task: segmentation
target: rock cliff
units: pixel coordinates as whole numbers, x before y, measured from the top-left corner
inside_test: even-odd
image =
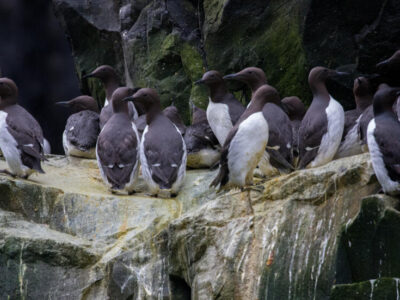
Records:
[[[93,0],[89,1],[53,0],[55,10],[71,43],[76,69],[79,76],[90,71],[97,65],[108,64],[115,66],[128,85],[155,87],[160,93],[163,105],[175,104],[183,114],[185,121],[189,119],[189,99],[202,108],[208,102],[205,89],[193,84],[206,69],[216,69],[224,73],[236,72],[245,67],[254,65],[264,69],[270,84],[276,87],[283,97],[297,95],[307,103],[311,100],[307,79],[309,68],[320,64],[332,68],[344,66],[346,70],[353,70],[357,73],[374,72],[374,65],[383,58],[391,56],[400,46],[398,39],[400,32],[400,3],[395,0],[372,0],[366,5],[362,0],[341,1],[329,0],[325,1],[311,0],[268,1],[264,0],[243,1],[235,0]],[[355,106],[352,97],[352,78],[343,81],[330,83],[333,94],[347,108]],[[86,82],[82,82],[84,90],[104,99],[98,82],[90,81],[88,87]],[[237,85],[232,87],[243,102],[250,94],[241,92],[245,86]]]
[[[297,172],[265,181],[259,181],[251,188],[242,192],[238,190],[217,193],[208,186],[216,171],[189,171],[183,190],[176,199],[163,199],[151,198],[144,193],[143,181],[139,185],[140,192],[134,196],[113,195],[109,193],[102,183],[95,161],[52,156],[44,165],[45,174],[32,177],[30,181],[0,175],[0,299],[23,299],[190,299],[242,299],[365,299],[362,295],[373,295],[372,300],[399,294],[400,263],[397,256],[400,250],[398,199],[374,194],[379,188],[367,154],[333,161],[324,167]],[[5,162],[0,160],[0,168],[5,168]]]

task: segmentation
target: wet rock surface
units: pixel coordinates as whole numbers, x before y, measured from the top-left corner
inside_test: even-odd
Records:
[[[46,299],[50,296],[57,299],[187,299],[249,299],[327,299],[331,296],[335,299],[358,299],[340,297],[354,294],[353,286],[361,294],[366,293],[370,280],[380,279],[375,282],[374,298],[397,292],[398,264],[397,254],[400,244],[397,234],[398,222],[397,199],[381,195],[374,195],[379,189],[368,155],[364,154],[332,162],[324,167],[301,171],[267,180],[257,180],[255,185],[243,191],[217,192],[207,187],[217,171],[189,171],[182,191],[176,199],[160,199],[147,196],[143,182],[139,183],[139,193],[133,196],[115,195],[109,193],[102,183],[95,161],[53,156],[43,166],[47,174],[32,177],[32,182],[0,175],[0,267],[0,298]],[[384,284],[390,285],[391,292],[379,287]],[[5,168],[5,162],[0,160],[0,168]]]
[[[204,109],[208,101],[205,89],[193,84],[205,70],[215,69],[227,74],[252,65],[265,69],[269,83],[277,88],[282,97],[296,95],[308,104],[311,100],[311,95],[307,82],[308,71],[312,66],[321,65],[333,68],[341,67],[345,70],[353,70],[357,73],[375,72],[374,67],[382,58],[389,57],[400,47],[397,37],[400,33],[400,6],[397,0],[374,0],[365,5],[363,1],[320,1],[314,0],[290,1],[182,0],[105,1],[101,0],[83,1],[67,0],[53,0],[55,11],[67,34],[72,47],[76,68],[80,76],[105,63],[115,66],[127,85],[155,87],[160,93],[163,106],[175,103],[187,123],[189,118],[189,99]],[[352,78],[330,83],[332,94],[347,108],[355,107],[352,95]],[[83,83],[84,91],[104,99],[99,83],[93,80]],[[250,93],[243,93],[244,86],[237,84],[231,86],[245,103]]]

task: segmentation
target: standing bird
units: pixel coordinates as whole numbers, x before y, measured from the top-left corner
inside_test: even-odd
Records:
[[[140,147],[140,157],[142,168],[142,173],[145,181],[149,188],[152,195],[158,195],[162,189],[170,192],[171,196],[175,196],[178,192],[183,183],[186,172],[186,162],[187,158],[186,147],[181,132],[162,112],[159,96],[155,90],[148,88],[142,88],[136,92],[133,96],[126,99],[135,103],[139,103],[146,108],[146,126],[142,136]]]
[[[209,168],[214,166],[220,158],[219,144],[207,120],[206,113],[205,111],[193,105],[193,109],[192,124],[186,128],[186,132],[184,138],[187,150],[187,166],[193,168],[203,168],[207,167]]]
[[[372,103],[373,96],[373,92],[370,84],[368,79],[364,77],[359,77],[355,79],[353,89],[356,105],[356,109],[350,110],[345,112],[345,120],[344,131],[342,137],[342,141],[336,154],[334,158],[340,158],[355,155],[362,153],[361,143],[360,136],[359,132],[361,115]]]
[[[131,96],[135,90],[125,87],[121,87],[115,90],[111,98],[111,103],[113,110],[113,114],[101,131],[98,138],[96,149],[97,162],[103,179],[106,184],[113,192],[121,190],[130,194],[135,192],[135,185],[138,173],[139,157],[139,136],[136,127],[129,115],[128,103],[124,99]]]
[[[373,105],[373,110],[374,116],[368,125],[367,138],[373,168],[378,180],[381,185],[384,192],[395,195],[400,193],[400,155],[399,151],[400,147],[400,124],[395,115],[392,109],[393,104],[400,93],[400,89],[390,87],[386,85],[378,90],[374,96]]]
[[[374,115],[373,112],[373,106],[371,103],[363,112],[360,117],[359,124],[358,132],[360,139],[361,150],[365,153],[369,151],[368,149],[367,136],[367,132],[368,126]],[[378,86],[377,91],[389,87],[386,83],[382,83]]]
[[[42,130],[39,124],[33,116],[22,107],[17,104],[18,96],[18,89],[14,81],[7,78],[0,78],[0,147],[5,158],[10,171],[6,170],[1,171],[13,176],[18,176],[26,179],[34,172],[44,173],[41,166],[41,161],[45,159],[43,155],[44,141]]]
[[[263,107],[263,114],[268,123],[269,129],[269,137],[266,152],[260,162],[259,169],[267,176],[277,173],[287,173],[293,170],[292,161],[293,161],[292,140],[293,142],[291,123],[279,97],[278,97]],[[253,67],[249,67],[237,73],[226,75],[223,79],[228,79],[237,80],[243,82],[251,88],[252,92],[252,99],[250,102],[248,107],[250,106],[259,87],[266,85],[267,80],[264,71],[259,68]]]
[[[263,155],[268,141],[269,132],[268,127],[268,123],[262,112],[263,108],[267,103],[274,102],[279,98],[277,91],[272,87],[268,85],[264,85],[258,89],[253,98],[250,105],[230,132],[223,147],[221,156],[219,173],[210,185],[215,187],[220,185],[220,188],[241,187],[252,184],[253,176],[253,172]]]
[[[299,129],[303,118],[306,112],[306,109],[303,103],[299,98],[295,96],[287,97],[282,99],[282,103],[286,109],[289,118],[291,122],[292,132],[292,139],[293,159],[298,161],[299,151]],[[296,161],[293,165],[297,165]]]
[[[202,75],[202,79],[195,82],[195,84],[205,84],[209,89],[210,94],[208,107],[207,108],[207,117],[209,124],[218,140],[221,146],[223,146],[229,132],[239,119],[242,114],[245,110],[244,106],[235,98],[233,94],[229,93],[227,89],[226,84],[221,74],[217,71],[209,71]]]
[[[114,69],[110,66],[106,65],[102,65],[97,68],[92,72],[84,76],[83,78],[90,78],[92,77],[100,79],[103,84],[105,90],[106,96],[105,102],[100,114],[100,129],[102,129],[106,123],[111,117],[113,114],[112,109],[112,105],[109,105],[109,101],[112,97],[113,93],[120,85],[120,81],[119,77]],[[129,105],[129,116],[134,120],[138,118],[138,113],[134,105],[131,102]]]
[[[55,104],[71,108],[74,113],[68,118],[65,129],[63,133],[63,146],[66,155],[87,158],[96,158],[96,143],[100,131],[99,122],[99,109],[96,100],[89,96],[84,95],[75,98],[69,101],[62,102],[58,102]]]
[[[331,161],[335,155],[339,147],[341,141],[344,128],[344,110],[340,103],[335,100],[329,93],[326,87],[325,83],[328,78],[346,74],[322,67],[315,67],[310,72],[308,80],[313,96],[313,100],[302,121],[299,131],[299,169],[305,168],[316,167],[326,164]]]

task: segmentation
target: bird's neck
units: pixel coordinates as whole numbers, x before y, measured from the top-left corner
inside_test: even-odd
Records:
[[[113,92],[119,87],[119,82],[114,79],[110,79],[103,83],[106,91],[106,97],[108,100],[109,102],[112,97]]]
[[[356,107],[357,111],[363,111],[371,104],[373,100],[373,96],[371,95],[364,95],[362,96],[355,96]]]
[[[148,110],[146,114],[146,122],[148,125],[152,123],[154,119],[162,113],[161,105],[159,104],[153,104]]]
[[[310,87],[312,91],[314,98],[321,99],[330,99],[330,96],[325,84],[325,82],[320,81],[310,84]]]
[[[213,102],[221,102],[226,94],[228,93],[226,86],[222,83],[217,83],[213,84],[210,84],[208,85],[210,90],[210,98],[211,98]]]

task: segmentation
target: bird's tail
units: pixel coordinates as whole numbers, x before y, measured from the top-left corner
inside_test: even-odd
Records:
[[[210,187],[217,187],[219,184],[221,188],[226,185],[226,184],[228,181],[228,171],[227,166],[221,165],[219,171],[217,175],[212,182],[211,181]]]

